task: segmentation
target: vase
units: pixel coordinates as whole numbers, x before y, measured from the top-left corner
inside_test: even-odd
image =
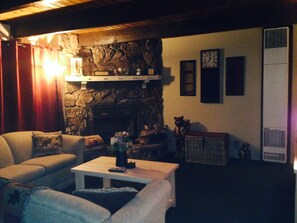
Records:
[[[120,151],[116,152],[116,166],[121,167],[126,167],[128,162],[128,159],[126,151]]]

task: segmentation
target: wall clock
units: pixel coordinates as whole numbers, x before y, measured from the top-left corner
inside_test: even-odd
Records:
[[[209,49],[207,50],[201,50],[200,57],[201,55],[201,102],[204,103],[220,103],[221,101],[221,88],[222,90],[221,83],[221,50],[219,49]]]
[[[202,59],[202,67],[205,68],[214,68],[218,67],[219,57],[219,50],[204,50],[206,51],[202,51],[201,55]]]

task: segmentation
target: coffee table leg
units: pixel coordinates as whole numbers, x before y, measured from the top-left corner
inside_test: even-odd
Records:
[[[75,173],[75,180],[76,190],[83,189],[85,189],[85,182],[84,175],[79,173]]]
[[[175,172],[173,172],[167,179],[170,183],[172,188],[170,197],[169,199],[171,208],[172,207],[176,207],[176,196],[175,181]]]
[[[111,179],[107,178],[103,178],[103,187],[106,188],[111,187]]]

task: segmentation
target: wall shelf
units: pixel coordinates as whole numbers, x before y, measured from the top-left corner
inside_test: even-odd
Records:
[[[66,81],[71,82],[92,82],[111,81],[144,81],[157,80],[161,80],[161,76],[159,75],[138,75],[140,76],[133,75],[129,76],[66,76],[65,79]]]
[[[85,91],[87,82],[102,82],[121,81],[143,81],[143,88],[146,88],[146,83],[153,80],[160,80],[162,79],[160,75],[141,75],[137,76],[133,75],[134,76],[131,75],[127,76],[67,76],[65,77],[65,81],[70,82],[81,82],[81,89]]]

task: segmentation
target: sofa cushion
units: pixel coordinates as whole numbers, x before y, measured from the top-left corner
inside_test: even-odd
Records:
[[[136,189],[128,187],[118,188],[114,188],[110,187],[112,188],[94,189],[82,189],[74,191],[73,192],[72,194],[79,197],[83,198],[99,205],[105,208],[111,212],[111,214],[115,213],[117,211],[132,199],[133,199],[138,192]]]
[[[4,137],[12,152],[13,157],[16,164],[18,164],[22,162],[31,158],[32,156],[32,131],[20,131],[16,132],[6,133],[2,135]]]
[[[48,174],[69,166],[76,163],[76,156],[72,154],[59,154],[57,155],[53,155],[41,157],[33,158],[23,162],[22,164],[24,165],[41,166],[45,169],[46,174]]]
[[[61,154],[62,152],[62,133],[60,132],[40,133],[34,133],[33,131],[32,138],[32,157],[38,157],[56,154]]]
[[[13,181],[22,183],[29,182],[44,175],[45,173],[45,168],[41,166],[37,166],[27,165],[17,164],[19,165],[13,165],[6,167],[0,169],[0,177],[5,178],[6,178]]]
[[[1,159],[0,160],[0,168],[2,168],[11,165],[15,164],[14,161],[11,150],[10,150],[9,146],[6,141],[1,135],[0,137],[0,155]]]

